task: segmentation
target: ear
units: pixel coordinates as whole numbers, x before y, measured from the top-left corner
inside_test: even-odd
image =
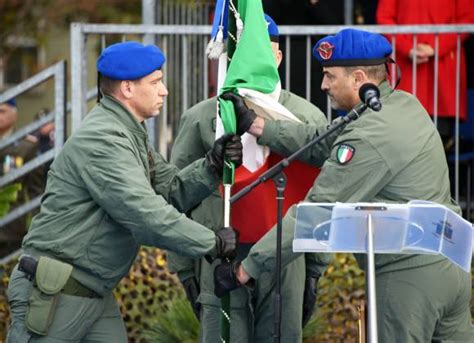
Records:
[[[132,81],[128,80],[124,80],[120,82],[120,90],[121,94],[124,98],[129,99],[133,97],[134,89],[134,85]]]
[[[367,75],[364,70],[361,69],[357,69],[352,72],[354,83],[354,89],[358,91],[358,90],[361,86],[369,81]]]
[[[283,54],[281,50],[277,49],[279,50],[277,51],[275,56],[276,60],[277,69],[278,69],[281,63],[283,58]]]

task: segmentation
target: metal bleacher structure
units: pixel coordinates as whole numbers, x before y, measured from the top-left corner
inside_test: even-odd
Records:
[[[211,28],[208,24],[210,9],[208,3],[196,3],[192,9],[181,5],[171,8],[168,2],[164,1],[164,6],[157,10],[155,1],[143,0],[143,25],[95,24],[73,23],[70,30],[71,46],[70,81],[66,76],[66,62],[60,62],[0,94],[0,103],[19,95],[50,78],[54,78],[55,96],[54,108],[48,115],[37,120],[16,131],[14,135],[0,143],[0,149],[11,144],[37,129],[54,118],[55,124],[55,148],[0,178],[0,188],[15,181],[38,166],[49,162],[57,155],[67,137],[67,132],[73,133],[79,126],[89,107],[88,101],[95,98],[97,93],[96,84],[88,84],[88,73],[96,68],[88,64],[89,56],[96,56],[108,45],[121,40],[140,40],[147,43],[156,43],[164,52],[167,57],[167,62],[164,66],[165,83],[170,90],[170,94],[160,116],[147,122],[151,141],[160,152],[166,157],[178,128],[180,115],[184,110],[214,93],[210,88],[216,63],[207,61],[205,52]],[[306,71],[305,75],[306,94],[301,94],[311,101],[311,49],[315,36],[334,34],[346,26],[280,26],[281,41],[284,46],[284,88],[291,90],[290,78],[291,52],[292,41],[296,39],[305,39]],[[396,46],[396,34],[409,33],[414,34],[414,45],[416,45],[416,35],[426,33],[435,33],[435,60],[439,55],[439,33],[457,33],[457,64],[460,65],[461,43],[461,33],[474,33],[474,25],[414,25],[412,26],[356,26],[361,29],[386,34],[393,34],[392,44]],[[469,185],[460,182],[460,166],[466,164],[461,148],[460,133],[463,129],[459,119],[459,81],[457,87],[454,153],[450,156],[454,173],[454,197],[464,209],[471,207],[464,198],[460,199],[460,191]],[[0,219],[0,228],[15,219],[40,206],[40,196],[24,204]],[[472,173],[472,157],[467,163],[468,173]],[[71,101],[68,105],[66,90],[71,89]],[[328,97],[328,118],[333,117]],[[438,80],[436,76],[433,91],[437,94]],[[0,263],[17,255],[18,253],[0,259]],[[460,78],[459,66],[456,73],[456,81]],[[438,71],[435,63],[434,75],[437,75]],[[437,119],[436,112],[433,120],[436,125]],[[416,73],[415,66],[412,73]],[[416,90],[416,76],[414,80]],[[470,115],[474,113],[471,108]]]

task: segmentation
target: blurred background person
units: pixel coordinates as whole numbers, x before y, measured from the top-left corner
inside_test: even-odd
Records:
[[[414,36],[409,34],[402,35],[396,35],[396,52],[395,59],[400,67],[402,74],[399,88],[414,94],[420,101],[432,117],[437,112],[438,118],[437,127],[442,137],[446,151],[452,144],[452,138],[456,111],[456,71],[457,49],[457,34],[439,34],[438,90],[438,101],[436,109],[434,104],[435,60],[435,34],[416,34],[416,47],[414,47]],[[385,25],[436,24],[451,24],[472,23],[474,19],[474,7],[471,0],[379,0],[376,16],[377,23]],[[466,94],[466,66],[464,48],[461,44],[460,69],[460,88],[459,117],[463,121],[467,118],[466,109],[467,105]],[[413,60],[417,62],[416,83],[416,89],[413,89],[413,78],[412,74]],[[468,39],[468,34],[461,34],[461,43]]]
[[[31,134],[0,150],[0,160],[2,167],[0,171],[0,177],[22,167],[26,163],[36,157],[38,149],[38,139],[32,135]],[[31,214],[26,214],[1,227],[0,228],[0,257],[8,254],[14,251],[20,247],[23,236],[31,219]],[[41,178],[37,169],[15,181],[15,183],[20,183],[22,187],[18,194],[18,198],[11,206],[11,211],[42,193],[42,188],[37,186],[37,183]],[[17,108],[17,104],[15,99],[11,99],[0,105],[0,137],[2,140],[8,138],[14,133],[19,114]]]
[[[53,148],[54,146],[55,129],[54,120],[51,120],[39,128],[35,135],[38,140],[38,154],[41,154]],[[50,108],[41,108],[35,116],[35,119],[38,120],[44,117],[50,113]]]

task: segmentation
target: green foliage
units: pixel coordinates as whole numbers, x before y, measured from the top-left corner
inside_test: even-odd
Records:
[[[7,326],[10,321],[10,317],[7,300],[6,291],[9,281],[9,277],[13,269],[17,262],[16,258],[5,264],[0,264],[0,343],[5,341],[7,330]]]
[[[358,330],[359,309],[364,299],[364,277],[355,260],[351,254],[336,254],[319,283],[318,290],[318,301],[316,309],[316,318],[314,319],[318,325],[313,328],[306,327],[304,331],[305,343],[321,342],[357,342]]]
[[[18,193],[21,189],[22,188],[21,184],[12,184],[0,189],[0,218],[7,214],[9,212],[10,208],[10,204],[16,201]]]
[[[90,0],[86,1],[68,0],[12,0],[10,1],[0,1],[0,21],[1,25],[0,34],[0,52],[4,58],[8,58],[12,53],[15,48],[15,44],[9,44],[9,39],[21,37],[26,37],[33,40],[40,45],[47,39],[50,29],[60,27],[67,28],[71,22],[111,23],[132,24],[141,23],[141,0]]]
[[[143,336],[148,342],[163,343],[190,343],[198,341],[199,329],[199,323],[189,303],[181,292],[180,297],[173,299],[168,305],[168,309],[164,308],[160,311],[152,324],[152,328],[143,332]]]
[[[166,268],[166,255],[163,251],[153,248],[142,248],[139,253],[137,258],[127,277],[122,280],[114,292],[121,309],[129,337],[129,342],[145,342],[140,333],[151,328],[155,320],[163,311],[167,309],[171,301],[177,297],[182,291],[176,277],[168,272]]]

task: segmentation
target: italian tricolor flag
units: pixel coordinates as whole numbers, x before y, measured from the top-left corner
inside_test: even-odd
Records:
[[[223,86],[219,94],[230,91],[240,94],[250,108],[254,109],[257,115],[267,118],[282,120],[298,121],[300,120],[278,102],[281,86],[274,55],[271,48],[271,44],[264,15],[261,1],[253,0],[238,0],[238,10],[244,23],[244,28],[231,60]],[[273,182],[269,181],[261,185],[232,205],[231,225],[240,232],[240,243],[254,243],[276,224],[276,194]],[[243,134],[242,139],[244,147],[243,165],[236,170],[233,191],[235,193],[253,181],[282,158],[276,154],[270,152],[268,148],[257,144],[256,138],[248,134]],[[285,193],[284,212],[288,209],[291,205],[303,199],[319,172],[317,168],[295,161],[285,170],[288,180]],[[235,132],[236,127],[234,110],[232,102],[219,99],[220,117],[217,117],[217,124],[216,137],[220,137],[223,133]],[[227,174],[227,180],[232,178]]]

